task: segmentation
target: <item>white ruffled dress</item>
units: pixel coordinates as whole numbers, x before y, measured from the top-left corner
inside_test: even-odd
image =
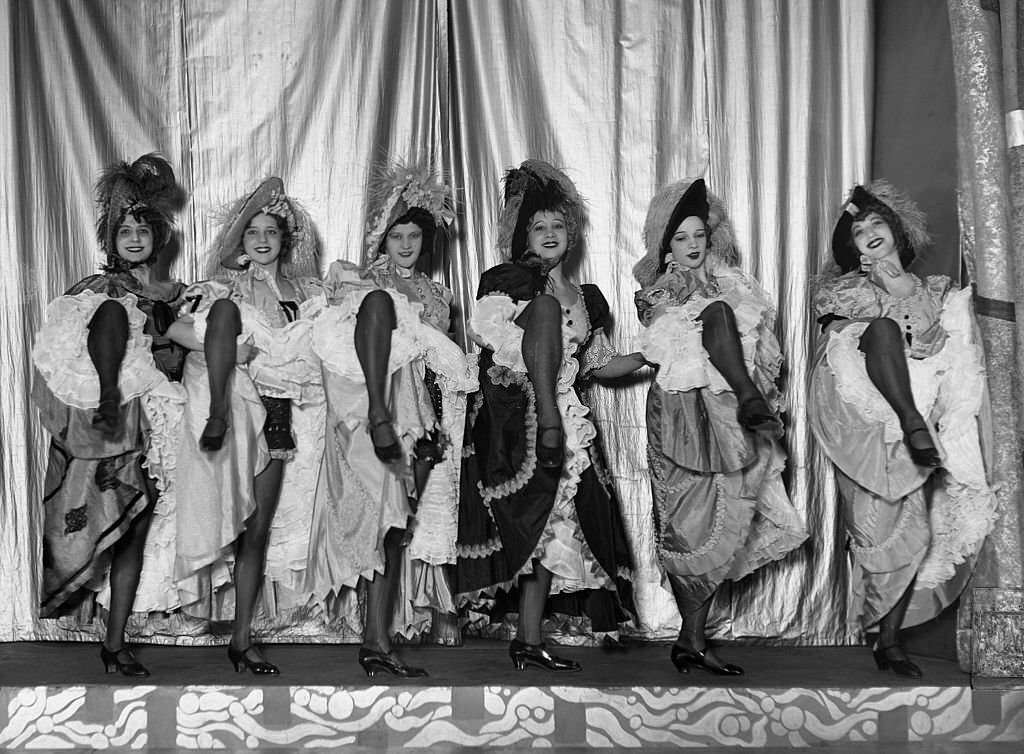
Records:
[[[324,470],[313,519],[307,588],[318,594],[339,593],[384,570],[383,538],[391,528],[404,529],[412,521],[412,539],[403,550],[403,570],[392,631],[408,639],[431,628],[433,610],[453,614],[455,607],[443,567],[454,562],[459,473],[467,394],[477,389],[473,361],[447,336],[451,292],[417,272],[406,281],[393,274],[376,281],[373,272],[365,279],[357,268],[345,262],[334,262],[324,280],[332,303],[317,314],[313,323],[313,349],[322,364],[328,416]],[[391,416],[403,449],[404,462],[384,464],[376,457],[368,429],[368,401],[364,377],[355,351],[354,334],[359,307],[368,292],[384,288],[394,304],[397,322],[392,338],[388,367]],[[409,499],[415,492],[410,470],[415,442],[435,433],[443,439],[444,458],[433,468],[414,514]],[[435,407],[425,380],[429,369],[435,376],[439,404]]]

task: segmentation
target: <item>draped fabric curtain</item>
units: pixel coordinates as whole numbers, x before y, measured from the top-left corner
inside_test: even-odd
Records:
[[[1024,87],[1024,0],[948,0],[958,104],[959,197],[962,251],[976,285],[975,305],[988,363],[988,380],[993,406],[1000,407],[992,415],[995,486],[1001,507],[1000,517],[978,560],[972,583],[978,587],[1024,588],[1024,531],[1021,466],[1024,414],[1021,410],[1021,376],[1024,372],[1024,332],[1017,326],[1016,310],[1024,310]],[[970,598],[961,604],[961,625],[970,625]],[[968,633],[961,632],[960,658],[969,657]]]
[[[181,217],[181,249],[169,272],[182,280],[202,279],[221,208],[266,175],[279,174],[318,224],[325,259],[359,260],[365,215],[365,182],[371,168],[391,155],[441,165],[456,185],[459,208],[455,231],[436,275],[454,289],[461,342],[480,272],[497,262],[494,227],[503,170],[530,156],[564,167],[588,201],[592,226],[585,246],[569,263],[577,280],[599,284],[617,317],[612,336],[621,351],[630,351],[640,328],[634,314],[632,266],[644,254],[640,234],[648,198],[666,182],[701,174],[726,201],[737,227],[743,267],[759,278],[779,307],[778,333],[786,353],[791,493],[813,536],[801,551],[721,594],[713,618],[718,636],[824,643],[853,643],[860,630],[847,619],[848,577],[830,470],[808,441],[804,387],[814,326],[807,316],[810,281],[826,261],[830,226],[846,187],[868,177],[872,35],[871,0],[790,0],[594,1],[356,0],[321,2],[180,0],[69,2],[0,1],[0,42],[9,53],[0,60],[0,170],[8,195],[0,210],[0,249],[6,274],[0,277],[2,478],[0,518],[0,640],[62,636],[36,617],[44,437],[30,402],[30,349],[46,303],[97,266],[91,186],[102,165],[158,148],[174,163],[192,198]],[[617,485],[638,567],[636,587],[640,625],[647,636],[669,635],[679,621],[671,600],[658,583],[643,417],[648,376],[594,389],[595,416]]]

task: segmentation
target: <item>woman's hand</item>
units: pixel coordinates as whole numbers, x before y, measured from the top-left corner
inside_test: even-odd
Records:
[[[236,365],[245,365],[252,361],[258,355],[259,349],[249,340],[236,344]]]
[[[914,278],[889,260],[882,260],[874,263],[867,265],[868,273],[870,279],[889,293],[898,298],[902,298],[911,295],[915,288]],[[865,269],[864,257],[862,257],[862,269]]]

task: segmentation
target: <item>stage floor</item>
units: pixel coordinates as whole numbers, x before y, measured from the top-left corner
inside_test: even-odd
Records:
[[[581,673],[552,675],[535,669],[514,671],[504,643],[476,640],[458,648],[402,647],[402,657],[429,670],[429,678],[400,680],[385,675],[368,680],[357,664],[357,647],[349,645],[269,645],[266,656],[282,668],[281,676],[262,678],[233,672],[223,647],[139,646],[136,654],[154,674],[139,686],[118,675],[104,675],[95,644],[37,643],[0,644],[0,749],[102,749],[283,751],[347,746],[368,750],[431,748],[434,752],[474,748],[579,750],[585,747],[667,749],[686,747],[786,749],[807,746],[835,751],[935,752],[1024,750],[1024,688],[975,689],[954,662],[916,657],[925,677],[916,681],[876,670],[867,648],[796,648],[732,646],[720,649],[721,656],[746,668],[745,677],[724,678],[697,671],[682,676],[669,664],[669,645],[634,644],[626,652],[608,653],[596,648],[559,647],[557,652],[583,664]]]

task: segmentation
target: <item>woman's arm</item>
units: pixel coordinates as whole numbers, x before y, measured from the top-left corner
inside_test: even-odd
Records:
[[[640,352],[635,352],[630,354],[613,356],[605,365],[591,372],[591,376],[602,380],[619,378],[628,375],[649,364]]]
[[[171,340],[189,350],[196,351],[203,351],[203,345],[199,342],[192,325],[192,320],[190,316],[184,316],[174,321],[167,329],[165,335]]]

